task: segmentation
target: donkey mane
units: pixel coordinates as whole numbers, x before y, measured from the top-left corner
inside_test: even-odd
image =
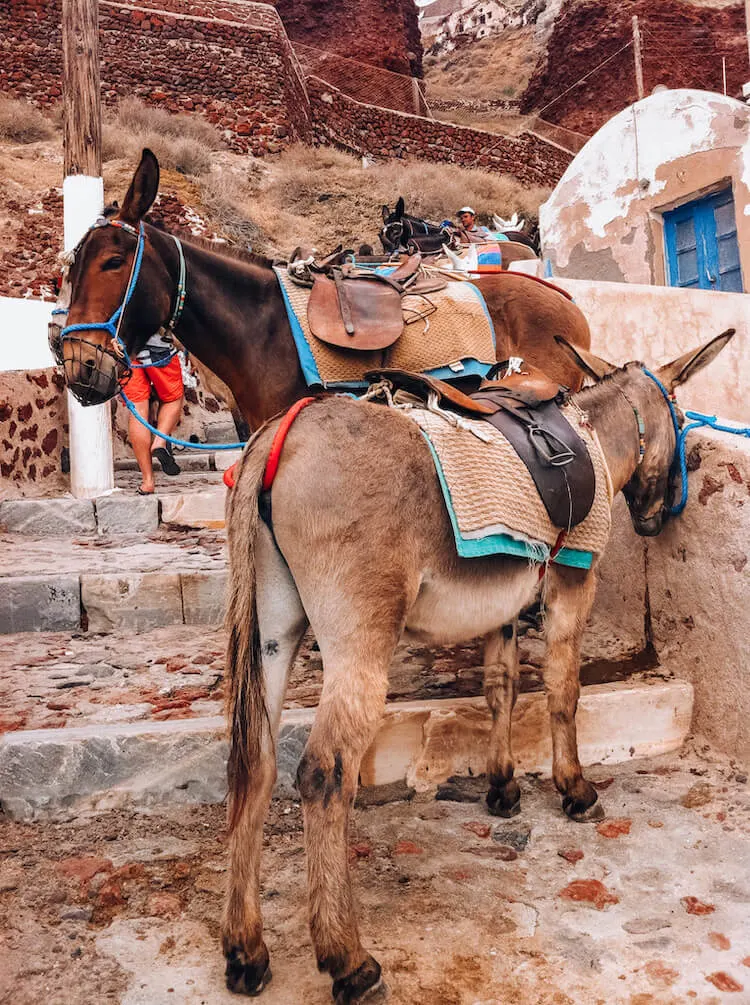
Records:
[[[146,221],[157,230],[177,237],[188,244],[211,252],[223,258],[233,260],[268,269],[273,267],[274,261],[266,256],[229,244],[219,243],[208,238],[197,236],[183,228],[170,229],[166,227],[162,219],[147,214]],[[115,202],[105,207],[102,215],[106,218],[114,217],[119,210],[119,203]]]

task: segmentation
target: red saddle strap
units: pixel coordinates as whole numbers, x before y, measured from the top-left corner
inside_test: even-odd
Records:
[[[310,396],[300,399],[291,406],[284,415],[274,436],[267,461],[262,484],[262,491],[270,489],[278,469],[281,454],[286,437],[293,422],[301,410],[316,399]],[[229,488],[233,488],[236,480],[236,467],[239,462],[235,462],[224,472],[223,477],[224,484]]]
[[[544,578],[547,568],[548,563],[554,560],[554,559],[562,548],[568,532],[565,530],[561,530],[551,551],[548,560],[540,565],[538,578],[540,582]]]
[[[508,273],[515,276],[518,275],[554,290],[562,295],[571,302],[575,302],[573,296],[567,291],[545,279],[531,274],[513,270],[508,270]]]

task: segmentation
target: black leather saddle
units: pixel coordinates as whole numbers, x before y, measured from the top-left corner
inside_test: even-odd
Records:
[[[371,371],[364,375],[371,382],[386,380],[395,391],[401,389],[427,402],[431,394],[436,396],[440,407],[473,418],[488,421],[505,436],[527,468],[553,525],[564,530],[571,529],[583,521],[593,505],[596,484],[594,467],[585,443],[561,412],[560,405],[565,402],[567,390],[556,385],[538,370],[524,363],[523,371],[498,380],[487,381],[480,378],[460,378],[456,386],[425,375],[392,369]]]

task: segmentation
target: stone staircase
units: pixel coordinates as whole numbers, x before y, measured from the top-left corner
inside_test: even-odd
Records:
[[[222,626],[226,577],[223,523],[225,490],[220,472],[206,467],[178,479],[158,478],[157,495],[141,498],[124,488],[93,502],[64,498],[0,502],[0,776],[0,807],[11,817],[67,816],[117,806],[222,801],[225,797],[223,690],[225,637]],[[400,646],[394,659],[386,717],[360,771],[365,799],[404,798],[453,776],[482,773],[490,721],[481,692],[481,647],[473,644],[449,649]],[[677,749],[689,731],[693,689],[659,666],[634,675],[627,660],[609,676],[583,671],[582,680],[604,681],[584,687],[578,717],[582,763],[612,763]],[[298,760],[312,721],[322,679],[320,657],[310,637],[294,665],[278,748],[280,792],[291,794]],[[546,709],[539,672],[543,643],[533,629],[522,639],[523,689],[516,711],[514,743],[520,771],[548,771],[551,757]],[[584,654],[591,668],[599,650],[595,639]]]

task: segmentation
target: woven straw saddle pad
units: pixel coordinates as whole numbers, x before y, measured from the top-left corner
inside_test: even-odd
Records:
[[[494,330],[481,293],[474,285],[466,282],[450,282],[444,290],[422,296],[406,296],[401,299],[405,321],[403,333],[389,349],[367,352],[351,352],[333,347],[316,338],[310,330],[307,319],[307,305],[311,290],[294,284],[288,277],[285,269],[277,268],[276,272],[283,289],[287,305],[293,313],[316,366],[322,385],[363,382],[363,374],[369,370],[385,366],[416,371],[433,370],[468,358],[489,365],[496,361]],[[431,307],[430,303],[437,308],[427,317],[407,322]],[[299,339],[300,332],[296,331],[295,336],[300,351]],[[316,382],[305,372],[309,384]]]
[[[462,418],[457,426],[453,415],[407,406],[403,412],[419,425],[431,446],[448,507],[453,510],[452,517],[459,553],[463,553],[458,540],[473,541],[505,534],[531,547],[530,555],[540,543],[543,556],[556,542],[561,529],[552,524],[527,468],[503,434],[486,421]],[[571,530],[565,541],[565,549],[600,554],[610,534],[612,489],[609,473],[596,433],[587,425],[585,416],[576,405],[569,403],[562,407],[563,414],[583,440],[592,458],[596,480],[595,496],[591,510],[583,522]],[[491,554],[504,550],[492,548],[483,553]]]

